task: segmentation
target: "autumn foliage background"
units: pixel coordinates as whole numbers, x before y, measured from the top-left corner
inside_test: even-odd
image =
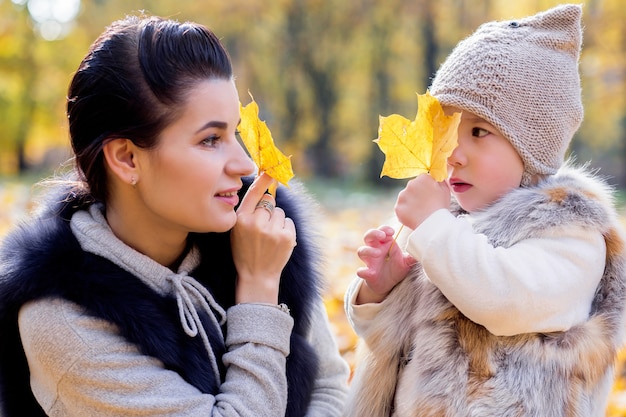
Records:
[[[65,95],[69,80],[93,39],[113,20],[142,11],[183,20],[191,19],[210,26],[222,39],[232,56],[242,104],[249,103],[248,91],[252,92],[279,148],[291,157],[297,180],[303,181],[320,204],[316,207],[326,263],[324,267],[326,307],[342,354],[353,365],[356,339],[343,314],[343,294],[360,263],[355,253],[366,229],[382,224],[392,215],[395,196],[406,180],[379,179],[384,157],[374,142],[380,117],[396,113],[412,119],[416,111],[415,94],[425,92],[433,73],[457,42],[488,20],[518,18],[565,2],[553,0],[203,0],[0,0],[0,239],[15,224],[23,219],[39,189],[32,184],[56,171],[68,157],[67,123],[64,115]],[[569,150],[580,161],[589,161],[624,195],[626,180],[626,32],[622,28],[626,15],[623,0],[582,0],[583,7],[585,32],[581,66],[585,119]],[[618,364],[618,372],[607,417],[626,417],[626,349]]]

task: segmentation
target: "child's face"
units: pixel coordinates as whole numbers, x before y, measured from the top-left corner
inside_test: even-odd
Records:
[[[452,192],[463,209],[471,213],[486,207],[511,190],[520,186],[524,169],[523,161],[511,143],[492,125],[481,118],[469,112],[463,112],[458,131],[458,146],[448,159],[448,183]],[[446,113],[461,110],[445,107]]]

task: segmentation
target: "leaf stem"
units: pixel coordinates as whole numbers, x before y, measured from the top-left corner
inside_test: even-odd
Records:
[[[390,257],[390,253],[394,245],[395,243],[396,245],[396,241],[399,236],[399,235],[403,229],[404,225],[402,224],[399,229],[395,236],[391,245],[389,249],[386,257],[386,261],[388,261]]]

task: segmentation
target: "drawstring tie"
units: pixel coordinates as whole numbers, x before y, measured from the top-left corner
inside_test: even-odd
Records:
[[[186,334],[193,338],[199,333],[210,358],[214,373],[219,378],[220,373],[216,357],[214,352],[210,345],[206,331],[203,326],[196,308],[196,303],[205,311],[217,329],[221,337],[223,338],[221,327],[226,321],[226,312],[213,298],[209,291],[202,285],[184,271],[178,274],[171,274],[166,279],[172,283],[178,307],[180,320]],[[220,317],[219,322],[213,312],[214,310]]]

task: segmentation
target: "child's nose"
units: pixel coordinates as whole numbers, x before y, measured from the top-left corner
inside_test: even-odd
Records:
[[[466,159],[462,149],[460,141],[459,140],[459,145],[453,150],[451,154],[448,158],[447,161],[448,165],[453,166],[458,166],[463,165],[466,163]]]

